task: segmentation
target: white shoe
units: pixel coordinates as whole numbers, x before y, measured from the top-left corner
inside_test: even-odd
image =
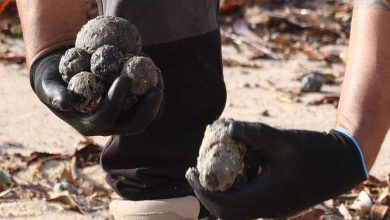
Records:
[[[193,196],[188,196],[186,197],[157,200],[129,201],[131,200],[115,200],[110,203],[109,210],[111,215],[113,215],[115,220],[191,220],[198,219],[200,209],[200,205],[198,200]]]

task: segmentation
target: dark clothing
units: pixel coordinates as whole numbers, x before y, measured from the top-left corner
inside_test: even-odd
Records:
[[[128,19],[138,27],[144,40],[144,46],[143,51],[147,53],[161,70],[165,84],[165,97],[162,116],[141,134],[133,136],[113,136],[107,145],[102,155],[101,162],[104,169],[107,173],[107,181],[119,195],[132,200],[159,199],[194,195],[184,176],[186,170],[191,166],[196,166],[196,159],[206,125],[217,119],[223,111],[226,99],[226,92],[222,74],[221,49],[220,35],[217,23],[218,0],[149,0],[145,1],[125,0],[108,0],[100,3],[100,10],[108,15],[114,15]]]
[[[158,44],[176,41],[200,35],[218,29],[217,14],[219,0],[130,0],[97,0],[101,14],[118,16],[126,19],[133,23],[139,30],[142,36],[144,45]]]

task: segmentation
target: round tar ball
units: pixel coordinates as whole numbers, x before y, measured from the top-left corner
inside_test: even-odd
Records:
[[[99,80],[98,76],[92,73],[88,72],[82,72],[75,75],[70,81],[68,85],[68,90],[70,90],[75,100],[74,104],[74,108],[78,111],[85,113],[92,113],[97,110],[101,101],[102,97],[104,93],[104,84]]]
[[[85,51],[81,49],[77,48],[71,48],[70,50],[69,48],[61,58],[59,65],[59,71],[64,81],[67,82],[75,75],[80,72],[89,70],[90,66],[90,55]]]
[[[142,95],[146,93],[149,89],[157,86],[159,78],[159,70],[150,58],[138,56],[134,56],[127,61],[125,63],[122,70],[122,74],[126,75],[132,80],[131,92],[136,95]]]
[[[142,47],[142,42],[141,37],[136,27],[125,19],[113,16],[99,16],[94,19],[90,20],[87,24],[84,25],[77,35],[76,42],[76,47],[86,50],[90,54],[94,53],[98,48],[104,45],[111,45],[119,49],[124,53],[140,54]]]
[[[110,45],[104,45],[96,50],[93,54],[91,58],[91,71],[100,77],[104,83],[108,84],[113,82],[119,75],[122,67],[122,60],[123,56],[120,50]]]
[[[225,191],[232,187],[236,179],[243,170],[244,168],[244,162],[243,162],[246,151],[246,146],[233,140],[228,133],[228,128],[232,120],[230,119],[220,119],[207,127],[204,138],[201,145],[197,162],[197,169],[199,173],[199,179],[202,186],[206,189],[212,191]]]

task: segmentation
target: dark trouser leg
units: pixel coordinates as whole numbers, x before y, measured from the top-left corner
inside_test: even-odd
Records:
[[[155,199],[179,197],[193,194],[184,176],[186,169],[191,166],[195,166],[199,148],[206,125],[218,118],[224,108],[226,96],[225,86],[223,80],[221,60],[221,48],[219,30],[211,24],[216,21],[200,21],[209,13],[216,13],[216,1],[213,8],[190,20],[199,22],[192,25],[188,24],[188,30],[180,30],[185,27],[177,28],[177,33],[168,21],[165,28],[160,27],[160,31],[165,30],[169,32],[159,38],[145,37],[146,42],[153,42],[153,45],[144,46],[143,50],[154,60],[157,66],[161,68],[166,87],[165,94],[164,111],[161,117],[157,120],[146,130],[141,134],[133,136],[114,136],[108,144],[102,156],[102,164],[107,173],[108,182],[118,194],[127,199],[136,200]],[[130,15],[128,19],[133,21],[139,28],[143,36],[152,34],[148,28],[140,25],[146,25],[144,20],[137,25],[137,18],[132,19]],[[124,17],[126,10],[120,7],[118,16]],[[186,36],[193,30],[200,32],[191,36]],[[209,31],[205,31],[204,25],[209,25]],[[215,19],[216,15],[210,15],[208,19]],[[181,0],[170,0],[174,2],[188,2]],[[210,4],[211,0],[204,0],[205,4]],[[180,21],[171,21],[177,26]],[[166,42],[156,43],[164,38]],[[175,12],[181,14],[186,14],[182,12]],[[181,39],[173,39],[181,37],[185,37]]]
[[[165,198],[189,195],[191,191],[184,177],[185,172],[187,168],[196,164],[196,158],[205,127],[209,123],[218,118],[223,109],[225,102],[225,90],[221,70],[221,64],[220,53],[212,50],[220,51],[219,36],[218,30],[204,35],[168,44],[146,47],[145,50],[162,70],[166,86],[164,112],[161,118],[156,121],[143,133],[135,136],[114,136],[104,152],[102,159],[103,168],[108,172],[108,181],[120,195],[133,200]]]

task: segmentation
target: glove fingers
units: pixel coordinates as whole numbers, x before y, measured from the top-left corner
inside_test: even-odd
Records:
[[[94,130],[98,129],[101,131],[112,126],[117,119],[121,111],[122,106],[130,89],[130,80],[126,77],[120,75],[114,82],[110,88],[107,95],[103,100],[101,105],[96,113],[83,119],[84,123],[86,126],[90,125],[94,125]]]
[[[39,64],[36,71],[43,73],[36,79],[35,78],[34,86],[37,94],[42,101],[52,107],[58,110],[64,111],[68,111],[72,109],[73,101],[73,97],[68,91],[66,85],[62,79],[58,69],[59,60],[61,56],[57,55],[44,60]]]
[[[74,100],[72,95],[69,92],[66,87],[55,81],[43,81],[46,94],[46,103],[58,110],[65,111],[69,111],[72,109]]]
[[[186,177],[190,185],[194,190],[195,194],[200,201],[208,210],[221,219],[247,219],[245,216],[246,210],[248,206],[245,204],[248,199],[254,202],[249,195],[242,195],[246,197],[242,200],[241,196],[237,197],[237,194],[230,194],[230,192],[211,192],[204,189],[201,185],[199,179],[199,173],[194,168],[186,172]]]
[[[119,124],[115,127],[115,132],[120,132],[125,135],[136,134],[141,132],[147,128],[155,118],[159,111],[160,107],[163,97],[162,91],[158,88],[154,88],[149,90],[132,111],[123,116],[122,120],[123,122]]]
[[[254,123],[248,122],[234,121],[229,127],[228,131],[231,137],[235,140],[239,142],[243,143],[248,146],[255,150],[259,150],[265,153],[269,150],[269,148],[274,146],[278,139],[277,134],[278,134],[278,130],[267,125],[262,123]]]

